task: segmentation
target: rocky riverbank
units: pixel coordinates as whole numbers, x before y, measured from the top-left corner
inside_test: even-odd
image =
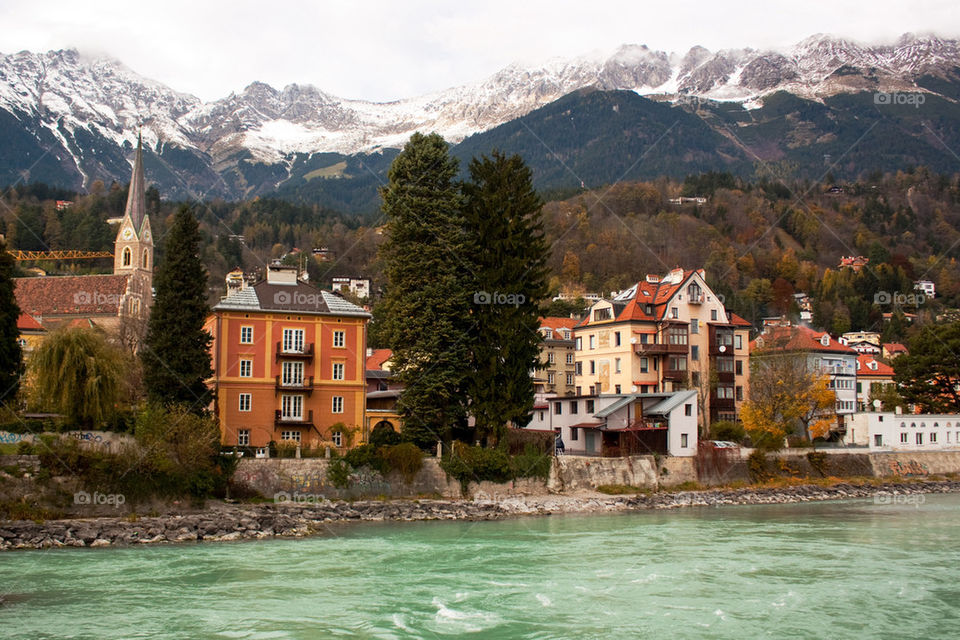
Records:
[[[542,515],[730,505],[791,503],[882,496],[885,503],[896,504],[918,502],[917,496],[925,494],[960,492],[960,481],[918,481],[908,483],[809,485],[769,488],[760,487],[726,490],[712,490],[613,496],[599,494],[516,496],[468,501],[444,500],[413,500],[259,504],[212,503],[202,512],[151,517],[112,517],[54,520],[39,523],[31,521],[0,521],[0,550],[122,546],[139,544],[250,540],[277,537],[300,537],[322,533],[330,523],[367,521],[490,520],[527,515]]]

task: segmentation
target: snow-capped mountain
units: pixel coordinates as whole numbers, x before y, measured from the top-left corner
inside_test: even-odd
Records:
[[[129,152],[140,130],[156,161],[146,165],[154,180],[177,192],[237,196],[261,188],[229,174],[241,162],[290,168],[297,154],[328,152],[351,154],[398,147],[416,130],[438,131],[453,142],[508,122],[579,89],[628,90],[659,100],[682,101],[691,97],[756,106],[761,97],[782,90],[808,99],[821,100],[841,92],[919,90],[915,81],[922,76],[950,76],[960,65],[959,41],[907,34],[891,45],[869,46],[830,36],[815,34],[785,51],[760,51],[747,48],[712,52],[697,46],[683,54],[655,51],[640,45],[623,45],[611,53],[597,53],[531,67],[513,64],[481,82],[384,104],[338,98],[309,85],[290,85],[280,90],[256,81],[240,93],[207,103],[136,74],[116,60],[86,57],[73,50],[0,55],[0,131],[19,126],[19,131],[0,133],[0,178],[44,179],[53,161],[62,173],[55,181],[75,187],[88,187],[95,179],[126,181]],[[285,171],[273,172],[276,184],[286,178]]]

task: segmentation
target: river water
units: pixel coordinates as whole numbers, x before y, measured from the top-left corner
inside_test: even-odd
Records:
[[[341,525],[311,539],[104,549],[66,549],[0,553],[0,593],[8,594],[0,610],[0,638],[437,638],[821,638],[960,638],[960,495],[928,495],[905,503],[878,504],[873,500],[788,505],[736,506],[606,515],[557,516],[490,522],[399,523]]]

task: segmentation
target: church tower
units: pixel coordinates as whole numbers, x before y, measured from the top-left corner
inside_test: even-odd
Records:
[[[146,278],[149,287],[152,283],[154,249],[149,217],[146,212],[145,183],[142,159],[142,140],[139,136],[125,211],[116,237],[114,255],[114,274],[128,275],[136,273]]]

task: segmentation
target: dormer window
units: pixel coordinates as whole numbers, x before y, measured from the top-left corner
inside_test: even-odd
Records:
[[[612,313],[610,307],[595,309],[594,312],[594,321],[608,320],[612,318]]]
[[[544,329],[543,332],[545,339],[552,339],[552,330],[550,329]]]
[[[564,330],[563,333],[563,339],[565,340],[569,340],[571,337],[571,332],[568,330]]]
[[[830,344],[830,338],[828,334],[824,334],[821,338],[820,343],[824,346],[829,346]]]

